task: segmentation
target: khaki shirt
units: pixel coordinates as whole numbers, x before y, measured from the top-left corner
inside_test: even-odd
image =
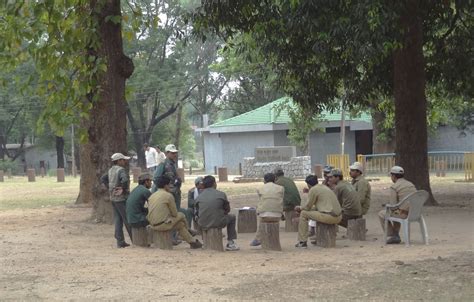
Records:
[[[362,210],[362,215],[366,215],[368,211],[370,206],[371,196],[371,187],[369,183],[365,178],[365,177],[361,175],[356,178],[352,180],[352,184],[358,194]]]
[[[346,181],[339,181],[335,187],[334,191],[341,206],[344,214],[354,216],[360,216],[362,212],[358,194],[357,193],[352,185]]]
[[[315,210],[324,213],[331,213],[337,216],[341,215],[341,208],[336,196],[331,189],[326,186],[322,185],[316,185],[309,190],[308,197],[308,203],[301,209],[308,211]]]
[[[283,207],[284,187],[283,187],[272,182],[270,182],[263,185],[261,189],[257,190],[260,199],[257,208],[257,212],[260,213],[266,212],[270,212],[283,213]]]
[[[159,189],[159,190],[151,195],[148,202],[148,213],[147,218],[152,226],[164,223],[168,218],[177,216],[177,210],[174,197],[172,194],[163,189]]]
[[[391,204],[395,204],[401,201],[410,194],[417,191],[415,186],[409,181],[403,178],[399,178],[390,188],[390,202]],[[400,207],[401,211],[402,210],[408,211],[409,207],[409,203],[403,203]]]

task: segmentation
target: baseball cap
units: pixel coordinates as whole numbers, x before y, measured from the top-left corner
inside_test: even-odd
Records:
[[[152,180],[152,176],[148,173],[145,173],[141,174],[138,178],[139,181],[150,180]]]
[[[121,153],[114,153],[111,157],[112,161],[116,161],[122,159],[128,160],[131,158],[127,156],[126,156]]]
[[[354,162],[350,167],[349,165],[349,169],[352,170],[357,170],[361,172],[363,172],[363,165],[359,162]]]
[[[341,170],[339,169],[334,169],[330,172],[329,176],[342,176],[343,174]]]
[[[404,169],[402,167],[398,166],[393,166],[390,171],[391,174],[404,174]]]
[[[333,168],[332,166],[328,165],[326,165],[323,170],[324,173],[330,173]]]
[[[203,177],[197,177],[194,182],[196,186],[197,185],[201,183],[203,183]]]
[[[165,152],[169,152],[174,153],[178,152],[178,151],[175,146],[176,145],[170,144],[165,147]]]

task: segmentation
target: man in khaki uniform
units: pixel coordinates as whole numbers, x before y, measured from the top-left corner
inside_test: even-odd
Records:
[[[185,215],[177,210],[174,196],[170,192],[170,186],[171,178],[166,175],[164,175],[157,178],[155,182],[159,190],[149,197],[149,203],[147,219],[154,230],[161,231],[177,230],[179,234],[190,246],[193,249],[201,248],[202,244],[198,239],[194,240],[188,230]]]
[[[257,211],[259,218],[260,222],[273,222],[277,223],[280,221],[283,211],[283,207],[284,187],[275,184],[275,175],[271,173],[264,174],[264,184],[262,188],[257,191],[259,198],[259,202],[257,206]],[[255,238],[250,244],[250,246],[257,246],[261,245],[261,235],[260,230],[258,230]]]
[[[362,210],[361,215],[366,215],[368,211],[370,206],[371,194],[371,187],[369,183],[362,174],[363,174],[363,168],[362,164],[358,162],[354,162],[354,164],[350,166],[350,175],[352,178],[352,184],[358,194]]]
[[[334,192],[336,195],[342,209],[342,221],[338,224],[346,228],[347,228],[348,220],[360,218],[362,212],[358,194],[357,193],[352,185],[346,181],[343,180],[343,174],[341,170],[337,169],[333,169],[329,175],[330,177],[330,183],[337,185],[335,186]]]
[[[415,186],[409,181],[404,178],[404,169],[399,166],[395,166],[391,168],[390,174],[393,184],[390,188],[390,204],[396,204],[412,193],[417,191]],[[394,222],[390,223],[389,221],[388,225],[387,234],[389,237],[387,240],[387,244],[398,244],[402,241],[399,236],[400,223]],[[390,213],[390,217],[402,218],[403,219],[407,218],[409,210],[409,203],[403,203],[400,207],[396,209],[392,209]],[[385,210],[381,210],[378,215],[383,229],[385,224]]]
[[[298,230],[298,242],[294,247],[301,248],[307,248],[308,230],[308,220],[314,220],[321,223],[330,224],[338,224],[342,219],[342,211],[336,196],[327,186],[322,185],[318,185],[318,180],[316,175],[309,175],[305,180],[309,189],[307,204],[303,207],[299,206],[295,207],[296,212],[300,212],[300,216]]]

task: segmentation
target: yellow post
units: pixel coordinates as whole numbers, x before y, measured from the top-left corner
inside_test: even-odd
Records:
[[[473,181],[474,179],[474,153],[465,153],[464,156],[464,162],[465,180],[468,181]]]

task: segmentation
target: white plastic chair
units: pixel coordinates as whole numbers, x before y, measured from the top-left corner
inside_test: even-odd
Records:
[[[391,223],[396,222],[401,223],[402,228],[403,228],[405,243],[407,247],[410,245],[410,222],[416,222],[420,223],[420,227],[423,238],[425,244],[428,245],[428,233],[426,225],[422,215],[422,208],[424,204],[429,198],[429,192],[422,190],[420,190],[412,193],[398,203],[394,205],[390,204],[386,204],[385,207],[386,210],[384,223],[385,223],[384,235],[384,239],[385,245],[387,240],[387,231],[389,220]],[[409,204],[409,211],[408,215],[406,219],[390,217],[390,210],[399,208],[401,204],[406,202],[410,203]]]

